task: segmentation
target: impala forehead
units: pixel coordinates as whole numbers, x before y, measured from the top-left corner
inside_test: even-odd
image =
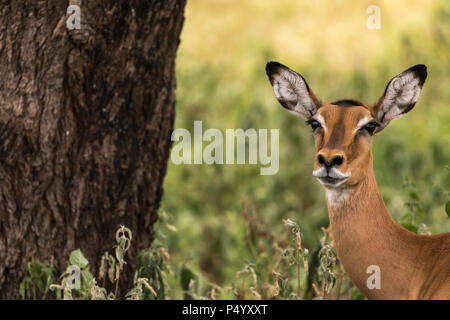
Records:
[[[347,107],[343,107],[331,105],[327,105],[329,106],[324,106],[319,109],[314,117],[325,129],[331,130],[339,128],[340,130],[344,129],[348,129],[348,133],[358,129],[366,124],[372,120],[373,118],[370,111],[365,107],[361,106]]]

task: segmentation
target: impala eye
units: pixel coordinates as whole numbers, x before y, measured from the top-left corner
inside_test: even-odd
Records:
[[[322,127],[320,123],[317,121],[313,119],[311,119],[307,121],[307,124],[311,126],[311,127],[314,132],[317,128],[321,128]]]
[[[367,123],[364,127],[361,128],[367,131],[370,135],[373,135],[374,132],[377,127],[379,127],[379,124],[375,122],[369,122],[371,123]]]

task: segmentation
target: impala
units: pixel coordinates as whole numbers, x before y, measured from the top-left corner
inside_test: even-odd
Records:
[[[410,111],[416,103],[427,75],[426,66],[416,65],[393,78],[388,84],[379,101],[373,105],[361,101],[349,100],[321,103],[315,96],[302,76],[285,66],[276,62],[269,62],[265,68],[276,97],[281,105],[293,113],[307,119],[312,128],[315,142],[314,176],[324,188],[325,192],[333,241],[339,258],[345,270],[353,282],[368,299],[450,299],[450,233],[435,235],[418,235],[403,228],[394,221],[387,210],[376,182],[373,170],[372,137],[386,127],[392,119],[400,117]],[[381,288],[369,288],[366,281],[370,275],[366,273],[370,266],[379,266],[381,281]]]

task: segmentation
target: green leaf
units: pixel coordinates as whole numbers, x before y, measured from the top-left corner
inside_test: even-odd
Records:
[[[25,300],[26,289],[28,288],[30,282],[30,278],[28,277],[27,277],[22,280],[22,281],[19,288],[19,293],[21,297],[22,300]]]
[[[82,272],[81,270],[81,286],[83,290],[89,291],[91,282],[94,278],[94,277],[91,272],[87,270],[83,270]]]
[[[138,254],[137,261],[137,269],[144,268],[146,268],[153,269],[156,264],[157,266],[158,262],[154,260],[156,259],[155,258],[153,254],[153,250],[149,248],[143,250]],[[144,275],[145,278],[148,275]]]
[[[362,294],[356,287],[351,290],[351,296],[353,300],[367,300],[363,294]]]
[[[450,218],[450,201],[447,201],[445,208],[446,212],[448,217]]]
[[[418,232],[418,228],[415,224],[407,222],[406,222],[402,224],[404,228],[405,227],[408,230],[412,232],[416,233]]]
[[[34,280],[38,279],[39,277],[39,272],[38,272],[36,264],[30,264],[29,268],[28,268],[30,275],[30,277]]]
[[[195,290],[199,289],[198,288],[198,276],[191,271],[190,269],[185,266],[181,269],[180,276],[180,282],[181,286],[184,291],[188,291],[191,280],[195,280]],[[184,296],[185,301],[186,300],[191,300],[195,298],[192,295],[187,292],[186,292]]]
[[[35,278],[35,283],[37,286],[40,292],[44,291],[43,290],[43,282],[41,278],[37,278],[36,280]]]
[[[45,286],[44,291],[43,300],[46,297],[49,290],[50,286],[52,283],[52,277],[53,277],[51,272],[49,273],[44,273],[44,275],[46,278]]]
[[[414,199],[415,200],[419,200],[419,196],[418,196],[417,192],[413,191],[410,192],[410,197]]]
[[[71,252],[69,260],[71,265],[75,265],[79,267],[80,267],[80,269],[87,267],[88,265],[89,264],[87,259],[85,258],[80,249],[78,249]]]
[[[159,287],[157,291],[157,295],[156,299],[159,300],[165,300],[165,288],[163,278],[161,272],[162,271],[158,268],[157,267],[158,281]]]

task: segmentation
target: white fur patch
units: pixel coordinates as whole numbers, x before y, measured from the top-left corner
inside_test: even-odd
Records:
[[[329,170],[329,173],[325,167],[320,167],[320,168],[312,172],[313,176],[314,176],[317,178],[321,178],[329,176],[332,178],[339,179],[345,179],[349,177],[350,177],[351,174],[349,173],[343,173],[334,167]]]
[[[325,188],[325,189],[327,200],[330,206],[335,207],[341,206],[348,198],[351,193],[353,192],[353,189],[345,188],[347,189],[337,188]]]
[[[358,130],[364,126],[369,122],[369,118],[367,117],[365,117],[361,119],[358,123],[356,129],[352,132],[354,133],[358,131]]]
[[[317,121],[320,123],[324,130],[328,129],[327,128],[325,124],[325,121],[322,115],[319,114],[317,117]]]

